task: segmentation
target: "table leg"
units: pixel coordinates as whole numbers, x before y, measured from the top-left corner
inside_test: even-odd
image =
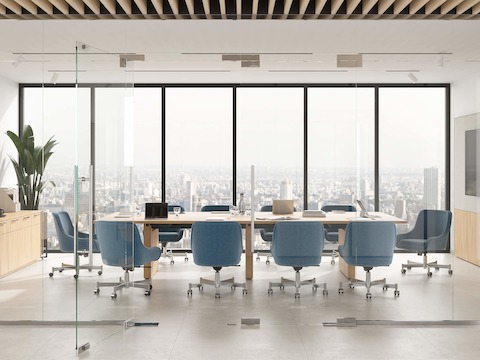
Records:
[[[253,278],[253,261],[252,242],[252,238],[251,233],[252,229],[251,224],[247,224],[245,228],[245,259],[246,263],[245,268],[245,275],[248,280]]]
[[[151,247],[158,246],[158,228],[151,228],[153,227],[145,223],[144,228],[144,245],[147,247]],[[144,279],[150,279],[157,271],[158,265],[158,261],[154,261],[144,265]]]
[[[339,257],[339,269],[342,274],[349,279],[355,279],[355,266],[348,265],[343,259],[342,257]],[[345,230],[343,229],[339,229],[338,236],[339,245],[343,245],[345,241]]]

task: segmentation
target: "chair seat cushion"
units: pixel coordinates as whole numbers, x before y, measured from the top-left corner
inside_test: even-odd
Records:
[[[401,239],[397,241],[396,245],[398,248],[407,250],[423,252],[427,250],[427,241],[424,239]]]
[[[273,232],[267,231],[264,229],[260,229],[260,234],[262,238],[263,241],[268,242],[272,242],[273,238]]]
[[[183,237],[183,230],[173,230],[169,231],[165,230],[160,230],[159,233],[159,241],[160,243],[171,242],[176,242],[180,241]]]
[[[313,266],[317,266],[320,264],[321,260],[321,256],[277,256],[279,255],[275,256],[275,262],[277,265],[288,266],[300,267]]]

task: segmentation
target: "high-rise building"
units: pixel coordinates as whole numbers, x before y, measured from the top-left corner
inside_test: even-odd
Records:
[[[438,172],[438,168],[434,167],[424,168],[424,189],[423,204],[425,208],[430,209],[441,209],[441,194],[440,181]]]
[[[399,218],[406,218],[406,200],[402,199],[396,199],[395,202],[394,215]]]
[[[186,183],[185,191],[184,206],[186,211],[196,211],[195,207],[198,202],[197,198],[195,197],[196,195],[196,185],[193,181],[189,180]]]
[[[293,199],[293,186],[292,182],[288,180],[285,180],[281,182],[280,189],[280,199]]]

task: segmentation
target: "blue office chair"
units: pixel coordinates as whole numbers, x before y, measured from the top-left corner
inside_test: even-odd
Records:
[[[145,247],[141,240],[139,231],[137,226],[130,222],[104,221],[99,221],[96,223],[97,233],[97,237],[103,263],[110,266],[122,267],[125,271],[124,279],[120,278],[119,282],[107,282],[105,283],[97,282],[97,286],[93,293],[100,294],[100,287],[109,286],[113,286],[113,291],[111,298],[116,299],[118,290],[122,288],[136,287],[143,288],[146,296],[150,295],[151,285],[151,280],[147,279],[138,281],[130,281],[129,276],[129,271],[133,271],[135,267],[139,267],[143,265],[159,259],[161,252],[160,248],[156,247]]]
[[[280,282],[276,283],[269,282],[268,295],[273,293],[273,286],[279,287],[283,290],[285,286],[290,285],[296,286],[295,299],[300,298],[299,289],[301,285],[312,284],[312,290],[316,291],[320,285],[316,283],[316,278],[300,281],[300,271],[303,267],[310,266],[317,266],[321,263],[321,258],[324,242],[324,228],[322,222],[281,221],[274,225],[271,253],[277,265],[288,266],[292,266],[295,271],[295,280],[286,279],[282,277]],[[328,295],[326,283],[323,283],[323,294]]]
[[[338,250],[338,234],[340,229],[344,229],[344,225],[325,224],[325,249],[331,250],[331,254],[332,258],[331,261],[331,265],[335,265],[336,261],[334,260],[339,257]],[[322,206],[321,210],[325,212],[339,211],[350,212],[356,212],[357,210],[354,205],[336,204],[330,204]],[[329,255],[328,253],[323,255]]]
[[[267,243],[270,249],[273,237],[273,229],[274,225],[263,225],[262,228],[259,228],[259,232],[261,237],[263,241]],[[266,263],[268,266],[270,263],[270,257],[272,256],[271,251],[259,253],[261,252],[257,251],[256,256],[256,261],[260,261],[260,256],[267,256]],[[263,212],[272,212],[274,206],[270,205],[265,205],[261,207],[260,211]],[[297,212],[296,208],[294,208],[294,212]]]
[[[447,268],[450,276],[453,272],[451,264],[445,265],[438,264],[437,261],[432,262],[428,262],[426,254],[430,251],[443,251],[447,250],[448,244],[448,239],[451,226],[452,216],[451,212],[446,210],[431,210],[429,209],[420,211],[413,229],[409,232],[398,235],[396,244],[397,248],[417,252],[418,256],[423,254],[423,262],[421,263],[411,261],[407,261],[407,264],[402,264],[402,274],[405,274],[406,270],[415,267],[419,267],[427,269],[427,276],[431,277],[432,273],[430,268],[434,267],[437,271],[441,268]]]
[[[262,228],[259,228],[259,232],[261,237],[263,241],[267,243],[270,249],[273,237],[273,225],[263,225]],[[260,211],[263,212],[272,212],[272,205],[265,205],[261,207]],[[270,257],[272,256],[270,251],[261,254],[264,255],[267,257],[266,262],[267,265],[271,264],[270,263]],[[257,251],[256,256],[256,261],[260,261],[260,256],[261,256],[259,251]]]
[[[242,294],[247,294],[246,283],[236,283],[233,277],[229,279],[220,280],[220,271],[222,267],[231,266],[236,266],[240,263],[242,251],[242,235],[240,223],[226,221],[216,222],[197,222],[192,225],[191,232],[191,242],[193,258],[196,265],[205,266],[211,266],[215,271],[215,281],[200,278],[200,283],[189,283],[187,295],[192,297],[192,287],[197,287],[202,290],[204,284],[215,286],[215,298],[220,298],[220,285],[230,285],[232,289],[239,287],[243,288]]]
[[[206,205],[201,208],[201,212],[210,212],[214,211],[229,212],[230,208],[230,205]]]
[[[167,243],[178,242],[183,238],[184,233],[184,229],[172,228],[171,225],[152,225],[152,228],[159,228],[159,242],[161,245],[162,253],[160,257],[170,259],[170,264],[173,265],[174,263],[173,256],[183,256],[186,262],[188,259],[188,253],[175,253],[171,250],[167,250]],[[175,207],[180,207],[182,213],[186,212],[183,207],[179,205],[168,205],[168,212],[173,213]],[[174,214],[169,216],[175,216]]]
[[[61,211],[52,213],[60,249],[61,252],[68,253],[72,253],[76,252],[78,256],[88,257],[89,253],[89,234],[85,233],[79,231],[77,239],[77,249],[74,249],[74,227],[68,213],[64,211]],[[62,273],[65,269],[72,270],[76,270],[75,265],[62,263],[60,267],[52,267],[52,271],[49,273],[49,277],[53,277],[55,271]],[[85,265],[78,265],[79,270],[85,269],[89,271],[98,270],[98,274],[101,275],[103,270],[103,266]],[[92,244],[93,250],[98,253],[99,249],[97,240],[94,234]],[[78,273],[76,272],[73,278],[78,278]]]
[[[372,296],[370,290],[371,286],[382,286],[384,291],[390,288],[395,288],[394,297],[399,296],[398,284],[387,284],[385,278],[372,281],[370,272],[374,267],[385,266],[389,266],[393,259],[396,235],[396,228],[394,223],[382,221],[353,221],[346,226],[345,241],[343,245],[339,246],[339,253],[346,263],[353,266],[362,266],[366,272],[366,280],[349,279],[349,287],[353,288],[358,285],[366,287],[367,291],[366,296],[369,300]],[[340,282],[339,293],[344,293],[342,282]]]

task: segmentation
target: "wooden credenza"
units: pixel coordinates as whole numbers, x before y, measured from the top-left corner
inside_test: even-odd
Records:
[[[459,209],[454,209],[454,237],[455,245],[454,250],[455,256],[472,263],[480,266],[480,214],[478,213],[466,211]]]
[[[41,229],[41,211],[31,211],[27,210],[10,213],[5,213],[3,217],[0,217],[0,277],[5,276],[38,260],[42,252]]]

